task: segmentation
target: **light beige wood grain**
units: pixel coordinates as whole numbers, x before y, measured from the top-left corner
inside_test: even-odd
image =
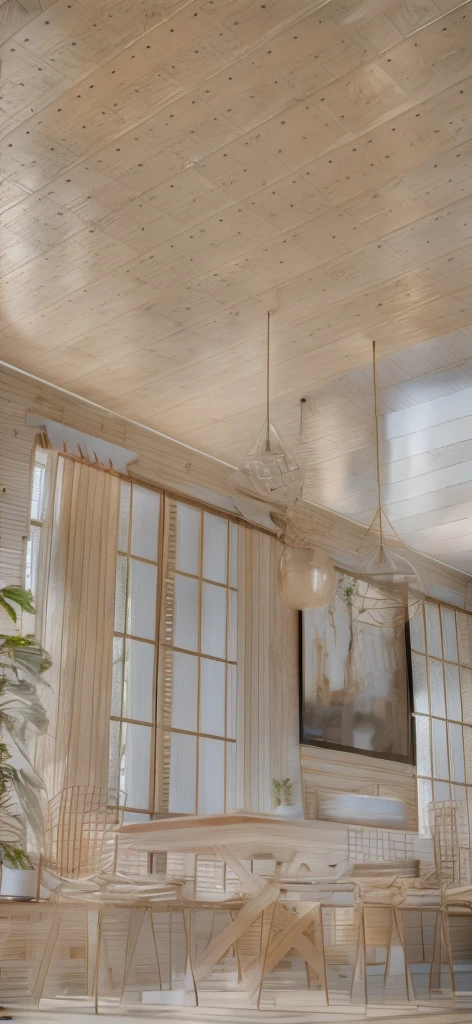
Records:
[[[401,800],[406,810],[406,816],[402,828],[415,832],[417,828],[417,801],[415,769],[413,765],[406,765],[399,762],[374,760],[364,755],[307,746],[301,746],[301,760],[305,807],[305,814],[317,818],[317,792],[347,793],[351,792],[372,793],[387,791]]]
[[[0,358],[232,463],[239,461],[251,443],[255,423],[263,419],[263,326],[266,307],[274,307],[273,414],[298,450],[299,397],[315,398],[319,383],[367,365],[372,334],[376,335],[380,358],[404,354],[424,341],[468,327],[472,321],[470,294],[471,97],[472,45],[470,5],[452,1],[309,3],[305,0],[256,6],[179,0],[164,9],[122,3],[111,19],[106,5],[21,4],[1,3],[3,127],[0,274],[4,283],[0,335]],[[337,509],[337,495],[310,472],[305,494],[308,499]],[[424,549],[467,569],[466,549],[457,544],[434,550],[425,537]],[[341,438],[324,434],[325,462]],[[422,404],[425,392],[418,382],[414,402]],[[357,515],[354,500],[342,512]],[[431,481],[432,495],[443,489]],[[452,507],[462,499],[450,493]],[[411,514],[399,508],[400,521]]]

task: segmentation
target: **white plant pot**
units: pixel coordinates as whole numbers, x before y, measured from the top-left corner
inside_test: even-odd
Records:
[[[304,814],[303,809],[298,805],[287,805],[281,804],[275,808],[273,813],[277,815],[282,817],[294,819],[298,819],[303,818]]]
[[[3,865],[0,892],[0,897],[20,900],[28,900],[35,899],[37,895],[37,888],[38,874],[37,869],[26,869],[24,870]]]

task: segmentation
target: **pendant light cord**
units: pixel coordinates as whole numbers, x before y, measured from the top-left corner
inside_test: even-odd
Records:
[[[380,471],[380,453],[379,434],[378,411],[377,385],[376,362],[376,343],[373,339],[372,344],[373,374],[374,406],[376,441],[376,461],[377,483],[378,506],[379,518],[380,546],[380,553],[381,563],[383,560],[383,532],[382,517],[381,494]]]
[[[267,354],[266,377],[266,415],[267,425],[266,446],[266,450],[270,452],[270,323],[271,313],[269,309],[267,316]]]

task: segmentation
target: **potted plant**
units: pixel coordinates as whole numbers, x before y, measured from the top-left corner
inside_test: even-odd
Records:
[[[36,872],[28,854],[22,848],[25,838],[25,829],[24,824],[15,812],[15,804],[12,793],[18,782],[19,773],[10,762],[10,753],[5,743],[0,742],[0,858],[2,865],[0,896],[14,898],[30,898],[36,895],[37,885]]]
[[[280,816],[291,818],[299,818],[303,817],[303,809],[299,806],[293,804],[293,785],[289,777],[281,780],[273,779],[272,784],[275,807],[274,813]]]
[[[26,825],[30,829],[39,848],[43,845],[44,833],[40,795],[45,785],[33,766],[28,747],[28,739],[32,732],[39,734],[46,732],[48,720],[37,691],[38,683],[46,684],[42,674],[51,666],[51,660],[34,636],[0,633],[0,731],[3,739],[0,743],[0,859],[3,864],[0,895],[15,898],[33,898],[36,893],[36,874],[34,866],[25,849],[26,839]],[[17,618],[16,605],[23,611],[35,614],[31,593],[20,587],[0,587],[0,606],[16,624]],[[13,753],[4,741],[8,734]],[[14,754],[17,764],[10,763]]]

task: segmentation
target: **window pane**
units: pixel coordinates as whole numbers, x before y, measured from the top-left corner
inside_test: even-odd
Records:
[[[197,725],[198,679],[198,658],[194,656],[172,651],[171,658],[172,684],[172,702],[171,723],[173,728],[196,731]]]
[[[158,536],[160,501],[160,494],[155,491],[133,484],[132,495],[132,519],[131,542],[131,554],[157,562],[158,548]]]
[[[176,557],[176,569],[192,575],[199,575],[199,569],[201,514],[198,509],[178,503],[177,508],[177,534]]]
[[[145,639],[154,640],[156,633],[156,600],[157,578],[157,566],[130,559],[129,618],[128,632],[133,635]]]
[[[32,591],[33,597],[37,596],[38,573],[41,530],[40,526],[30,525],[30,534],[27,544],[25,574],[25,588]]]
[[[113,661],[112,684],[112,695],[111,714],[117,716],[121,716],[122,710],[123,669],[123,638],[113,637]]]
[[[204,540],[203,563],[203,577],[223,584],[227,582],[228,521],[220,517],[204,513]]]
[[[170,813],[185,813],[194,814],[196,809],[196,737],[174,732],[171,737],[169,808]]]
[[[464,613],[456,612],[457,633],[459,652],[459,659],[462,664],[471,665],[472,661],[472,621],[470,616]]]
[[[31,519],[41,521],[44,517],[45,491],[46,473],[46,469],[45,465],[40,465],[34,464],[33,475],[31,499]]]
[[[429,663],[430,686],[431,692],[431,713],[436,716],[446,718],[445,698],[444,693],[444,675],[443,662],[430,658]]]
[[[425,605],[426,631],[428,653],[432,656],[442,658],[441,632],[440,628],[439,609],[437,605],[426,602]]]
[[[462,712],[460,691],[458,666],[445,663],[445,684],[447,707],[447,713],[448,717],[461,722]]]
[[[223,662],[217,662],[202,658],[201,663],[200,696],[200,732],[221,736],[225,736],[225,679],[226,667]]]
[[[176,574],[174,584],[174,635],[173,642],[174,646],[187,650],[198,651],[198,618],[199,584],[197,580]]]
[[[131,485],[129,482],[122,480],[120,486],[120,503],[118,529],[118,551],[128,552],[129,547],[129,525],[130,509]]]
[[[453,610],[442,606],[441,611],[444,658],[450,661],[457,662],[458,657],[455,618],[455,614]]]
[[[222,741],[200,737],[199,744],[199,792],[198,813],[203,814],[224,812],[225,787],[225,745]]]
[[[238,643],[237,628],[237,608],[238,596],[236,591],[229,591],[229,606],[228,641],[228,651],[227,656],[230,661],[237,661],[237,647]]]
[[[449,782],[439,781],[434,781],[433,786],[433,794],[435,802],[441,802],[450,800],[450,786]]]
[[[449,723],[448,727],[449,733],[450,776],[453,781],[458,782],[465,782],[464,757],[462,733],[462,726],[458,724]]]
[[[435,778],[442,779],[449,779],[449,770],[447,750],[446,723],[441,720],[432,719],[432,742],[433,764],[433,773]]]
[[[232,738],[236,738],[237,695],[237,665],[227,665],[227,737]]]
[[[238,525],[235,523],[230,523],[230,562],[229,585],[232,587],[237,587],[238,575]]]
[[[431,769],[431,762],[430,739],[429,729],[430,719],[422,717],[415,717],[417,771],[419,775],[424,775],[429,776],[432,774]]]
[[[117,559],[116,581],[115,604],[115,631],[125,633],[126,590],[127,580],[127,557],[118,554]]]
[[[472,723],[472,670],[468,668],[460,667],[460,680],[462,703],[463,721]]]
[[[120,722],[114,721],[110,721],[109,748],[109,787],[110,793],[116,793],[119,788],[119,756],[120,734],[121,726]]]
[[[226,811],[230,811],[236,808],[236,743],[226,743]]]
[[[414,699],[414,705],[415,711],[429,714],[429,699],[426,666],[426,658],[420,654],[412,653],[412,666]]]
[[[125,679],[123,717],[144,721],[152,722],[154,669],[154,658],[155,650],[154,645],[134,640],[127,640],[126,645]]]
[[[459,842],[463,838],[469,847],[468,834],[464,836],[464,832],[468,833],[467,796],[467,792],[465,786],[456,784],[451,784],[451,797],[456,803],[460,805],[457,809],[457,820],[459,835]],[[466,855],[468,861],[468,849]]]
[[[146,822],[150,821],[150,814],[142,813],[143,812],[123,811],[123,823],[139,823]]]
[[[203,582],[202,589],[202,614],[201,647],[202,653],[222,658],[226,658],[226,598],[227,592],[224,588]]]
[[[428,806],[432,801],[432,785],[431,781],[423,779],[418,779],[418,828],[420,834],[430,834],[430,828],[428,816]]]
[[[472,728],[464,726],[463,729],[464,756],[465,760],[465,767],[466,781],[468,784],[472,784]]]
[[[423,609],[421,605],[413,617],[410,621],[410,641],[412,650],[416,651],[420,653],[425,653],[425,638],[423,612]]]
[[[148,727],[124,722],[122,726],[120,764],[120,789],[125,793],[126,805],[135,808],[148,808],[150,795],[151,737],[152,729]]]

